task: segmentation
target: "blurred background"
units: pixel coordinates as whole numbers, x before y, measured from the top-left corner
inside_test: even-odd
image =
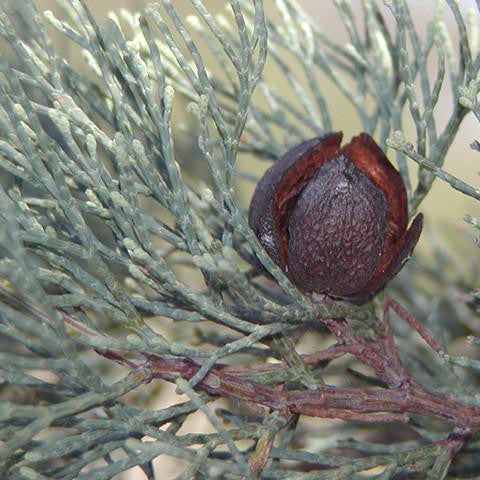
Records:
[[[480,218],[479,203],[462,195],[438,179],[435,183],[432,191],[420,208],[426,218],[426,232],[422,237],[418,248],[420,252],[427,253],[429,244],[432,238],[449,248],[460,264],[466,266],[478,258],[474,240],[475,232],[462,219],[466,213]],[[474,186],[479,185],[480,153],[471,149],[469,145],[475,140],[480,140],[480,125],[470,113],[465,120],[448,154],[444,169]],[[336,42],[347,43],[347,34],[341,23],[333,0],[297,0],[316,21],[319,27]],[[362,128],[349,104],[331,84],[325,84],[322,88],[329,103],[335,130],[343,130],[346,142]],[[99,25],[106,21],[110,12],[118,12],[122,9],[143,13],[148,0],[84,0]],[[53,28],[48,28],[58,51],[79,71],[88,71],[84,59],[75,47]],[[409,0],[410,7],[415,16],[417,30],[421,37],[425,35],[427,23],[433,12],[434,0]],[[162,480],[173,478],[186,467],[177,460],[159,458],[156,466]],[[152,408],[161,408],[179,400],[171,385],[162,385],[162,395],[144,400]],[[452,96],[446,87],[440,104],[437,108],[437,122],[442,127],[452,108]],[[212,428],[202,416],[192,416],[181,430],[212,431]],[[279,86],[285,85],[284,94],[290,98],[293,94],[279,75],[279,71],[270,65],[265,69],[264,77]],[[189,0],[172,0],[172,4],[183,17],[193,14],[195,10]],[[242,168],[259,175],[270,165],[268,161],[242,163]],[[253,182],[245,182],[239,189],[241,202],[247,207],[254,186]],[[229,4],[222,0],[203,0],[213,14],[222,13]],[[57,12],[55,0],[33,0],[40,10],[50,9]],[[278,17],[274,0],[264,0],[267,13],[273,21]],[[446,6],[445,18],[453,38],[457,37],[456,26]],[[465,12],[476,5],[475,0],[459,0],[460,8]],[[125,474],[121,478],[143,479],[140,469],[133,469],[129,475]],[[411,125],[406,125],[405,132],[407,140],[415,142],[415,134]],[[352,4],[360,11],[361,0],[352,0]],[[386,154],[393,160],[395,154],[390,150]],[[313,424],[320,420],[308,419]],[[214,72],[216,67],[207,65]],[[416,171],[416,166],[412,164],[412,171]]]
[[[459,261],[471,261],[475,251],[473,240],[474,232],[462,219],[465,214],[480,216],[478,205],[475,201],[453,190],[447,184],[436,180],[432,191],[419,209],[426,215],[426,224],[441,243],[445,243],[455,251],[459,252]],[[480,140],[480,126],[471,113],[464,121],[447,157],[444,168],[451,173],[474,186],[479,185],[480,161],[480,153],[472,150],[469,146],[475,138]],[[316,21],[319,27],[334,40],[338,42],[347,42],[347,34],[339,20],[333,0],[297,0]],[[360,128],[359,122],[348,103],[332,85],[328,84],[322,87],[330,104],[334,129],[344,131],[344,141],[358,133]],[[86,4],[100,25],[107,20],[109,12],[118,12],[122,9],[127,9],[133,12],[143,12],[149,0],[85,0]],[[434,0],[408,0],[409,5],[417,25],[417,31],[421,37],[425,35],[427,22],[432,17]],[[85,68],[84,59],[72,51],[72,45],[53,29],[49,29],[58,49],[72,64],[78,63],[77,68],[81,69]],[[446,88],[437,109],[437,123],[442,126],[442,117],[448,116],[451,110],[452,98]],[[194,13],[194,9],[189,0],[173,0],[172,4],[183,17]],[[224,12],[229,3],[223,0],[204,0],[204,4],[215,14]],[[444,16],[453,39],[457,38],[457,31],[451,14],[445,4],[445,12]],[[55,11],[55,0],[34,0],[40,10],[51,9]],[[271,19],[276,17],[276,8],[274,0],[265,0],[264,5]],[[476,9],[476,0],[459,0],[460,8],[466,13],[468,9]],[[248,182],[242,190],[244,196],[241,200],[248,201],[254,186]],[[415,143],[414,129],[405,128],[407,139]],[[426,251],[427,235],[422,235],[418,249]],[[263,76],[278,76],[278,70],[269,70],[268,64]],[[361,11],[361,0],[352,0],[352,4],[356,10]],[[258,167],[259,173],[269,165],[267,161]],[[275,85],[282,85],[281,79],[274,77]],[[390,151],[386,154],[393,160],[394,154]],[[285,91],[285,95],[292,95],[290,91]],[[436,65],[432,64],[432,73]],[[478,11],[476,20],[478,26]]]

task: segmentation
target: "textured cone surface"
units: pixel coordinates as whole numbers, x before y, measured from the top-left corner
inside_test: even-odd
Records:
[[[288,258],[289,274],[297,285],[305,291],[314,291],[339,296],[351,294],[365,286],[374,273],[383,249],[386,227],[387,206],[385,197],[381,189],[374,185],[367,176],[342,155],[331,160],[318,170],[298,198],[289,218],[289,239]]]

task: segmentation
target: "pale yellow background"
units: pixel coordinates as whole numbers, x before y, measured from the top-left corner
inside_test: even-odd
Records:
[[[440,237],[453,244],[465,258],[465,252],[473,255],[477,252],[471,244],[475,232],[461,220],[465,212],[480,217],[480,209],[478,204],[456,192],[438,180],[433,190],[420,209],[425,213],[427,222]],[[470,150],[469,145],[473,139],[480,139],[480,128],[473,116],[469,115],[462,125],[461,130],[449,152],[445,166],[446,170],[458,176],[474,186],[480,185],[479,175],[480,167],[480,154]],[[346,41],[346,35],[340,25],[332,0],[300,0],[301,5],[317,20],[319,26],[332,37],[341,41]],[[337,105],[332,110],[335,130],[344,130],[346,139],[358,132],[359,124],[350,114],[351,110],[336,90],[326,87],[331,105]],[[84,0],[99,23],[106,21],[108,11],[124,8],[135,11],[143,11],[148,2],[144,0]],[[433,0],[411,0],[409,3],[420,32],[424,32],[425,22],[431,17]],[[193,13],[193,8],[189,0],[173,0],[172,3],[181,14],[185,15]],[[222,0],[207,0],[203,2],[214,12],[222,12],[228,3]],[[440,120],[447,115],[451,107],[451,96],[446,96],[438,109]],[[55,0],[35,0],[40,9],[55,9]],[[475,3],[473,0],[460,0],[460,5],[463,11],[473,7]],[[69,47],[68,42],[60,41],[58,49],[68,56]],[[445,17],[454,36],[456,32],[451,16],[447,13]],[[266,10],[272,12],[274,9],[274,1],[265,0]],[[351,2],[358,8],[360,0]],[[421,241],[421,247],[426,240],[425,234]],[[393,153],[389,150],[388,155],[393,159]],[[415,138],[411,129],[412,144]]]

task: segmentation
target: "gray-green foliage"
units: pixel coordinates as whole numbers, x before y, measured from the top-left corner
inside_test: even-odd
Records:
[[[265,18],[261,0],[229,0],[229,16],[213,17],[200,0],[191,0],[192,17],[180,19],[171,0],[149,4],[141,16],[127,14],[99,28],[82,0],[59,0],[57,12],[38,12],[31,0],[0,6],[0,34],[5,48],[0,56],[0,206],[0,477],[15,479],[68,478],[108,479],[138,464],[153,479],[152,460],[162,454],[184,460],[189,465],[178,478],[253,478],[248,465],[252,442],[275,434],[277,440],[260,478],[355,478],[364,470],[381,465],[384,473],[372,472],[361,478],[404,478],[412,467],[433,472],[431,478],[445,478],[450,462],[440,444],[422,444],[442,436],[426,419],[416,422],[417,441],[370,444],[364,433],[383,429],[349,424],[321,434],[355,439],[342,444],[366,456],[352,462],[347,450],[336,450],[334,441],[322,442],[307,426],[302,433],[302,451],[294,448],[294,425],[287,429],[276,415],[243,415],[234,404],[218,414],[209,408],[210,396],[193,390],[216,362],[264,363],[269,356],[289,362],[282,381],[298,380],[308,387],[321,376],[352,375],[354,364],[307,367],[281,335],[308,328],[309,322],[323,316],[362,316],[363,310],[339,303],[328,307],[309,303],[264,253],[247,225],[244,205],[237,204],[236,186],[238,156],[246,154],[273,159],[299,140],[343,127],[332,123],[329,104],[319,78],[331,80],[355,109],[364,130],[375,135],[380,144],[398,150],[397,163],[408,189],[411,211],[415,211],[437,176],[478,200],[480,191],[443,171],[442,164],[463,117],[470,109],[479,117],[477,75],[480,67],[475,12],[461,12],[456,1],[436,2],[425,36],[417,34],[407,2],[363,0],[361,14],[346,0],[335,0],[341,26],[348,32],[349,44],[338,44],[327,37],[294,0],[275,0],[274,19]],[[467,313],[440,292],[445,285],[466,293],[470,287],[443,252],[435,250],[439,264],[417,268],[416,277],[423,275],[437,291],[412,283],[404,273],[395,290],[447,345],[461,335],[477,333],[472,320],[479,296],[473,292]],[[97,352],[120,351],[140,363],[144,352],[198,360],[204,365],[189,383],[177,378],[177,385],[190,399],[158,410],[133,395],[149,378],[148,366],[138,367],[114,380]],[[477,403],[475,374],[462,383],[451,368],[432,359],[421,345],[400,329],[397,340],[408,368],[422,372],[429,385]],[[92,73],[87,76],[75,70],[61,57],[45,31],[48,22],[82,50]],[[217,432],[213,434],[177,433],[191,413],[201,410]],[[434,111],[445,88],[453,89],[451,115],[442,130],[436,127]],[[293,91],[288,97],[280,93],[273,78],[263,74],[266,58]],[[454,15],[461,45],[453,45],[441,12],[447,7]],[[211,172],[209,188],[187,175],[190,161]],[[273,277],[279,290],[254,277],[255,255]],[[174,109],[185,110],[190,122],[186,133],[171,121]],[[212,75],[202,56],[211,52],[223,75]],[[194,136],[199,149],[181,156],[178,146]],[[463,332],[455,332],[445,324],[445,309],[462,324]],[[420,165],[417,182],[408,179],[407,156]],[[416,126],[416,137],[404,140],[405,123]],[[457,356],[451,360],[478,371],[479,365]],[[427,59],[434,57],[437,68],[433,78],[427,73]],[[305,473],[300,466],[328,465],[329,469]],[[279,379],[267,374],[257,380],[268,384]],[[393,30],[383,22],[388,15],[395,21]],[[434,364],[428,374],[421,370],[426,361]]]

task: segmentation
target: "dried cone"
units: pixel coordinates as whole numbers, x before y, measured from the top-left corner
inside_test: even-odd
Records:
[[[361,304],[369,299],[395,275],[412,253],[422,229],[422,214],[417,215],[408,231],[407,195],[401,177],[380,148],[368,134],[362,133],[341,149],[342,132],[337,132],[303,142],[290,150],[270,167],[258,183],[251,202],[249,213],[249,223],[267,252],[301,291],[324,294]]]

